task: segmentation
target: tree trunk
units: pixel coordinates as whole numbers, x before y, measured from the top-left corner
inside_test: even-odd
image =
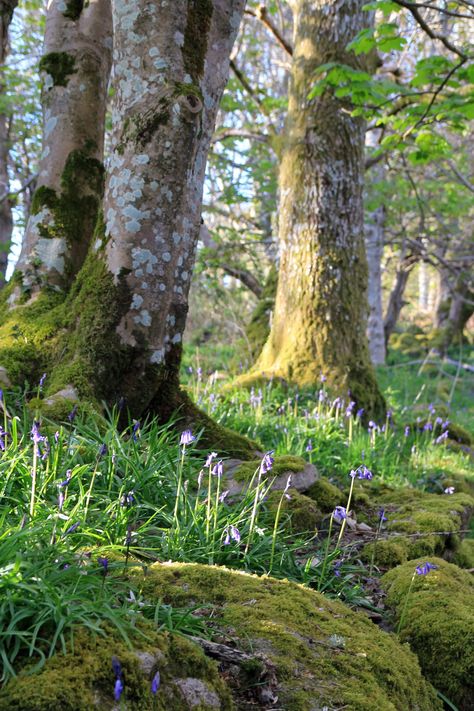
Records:
[[[442,269],[440,275],[440,294],[436,314],[436,326],[437,332],[435,342],[435,351],[443,356],[445,356],[450,345],[462,342],[463,334],[466,325],[474,312],[474,291],[470,286],[470,274],[459,274],[456,283],[451,283],[452,276],[447,269]]]
[[[367,333],[368,337],[371,360],[374,365],[381,365],[385,363],[386,352],[384,334],[384,325],[382,301],[382,271],[381,266],[384,244],[384,234],[385,212],[384,206],[380,206],[369,215],[365,225],[365,240],[369,274],[368,285],[368,296],[369,312]]]
[[[387,347],[390,336],[392,334],[399,319],[402,308],[406,303],[403,298],[410,273],[416,263],[412,260],[407,261],[402,259],[396,273],[393,284],[392,290],[390,294],[384,321],[384,327],[385,345]]]
[[[10,185],[8,167],[10,147],[9,132],[9,116],[3,111],[0,115],[0,195],[2,199],[0,203],[0,288],[4,286],[13,226],[12,206],[8,196]],[[9,27],[13,17],[13,13],[19,0],[0,0],[0,70],[3,70],[8,52],[9,38]],[[0,80],[0,95],[4,95],[6,90],[5,82],[2,76]]]
[[[368,22],[370,15],[362,9],[364,2],[296,0],[294,45],[289,102],[280,173],[280,267],[275,309],[271,332],[255,369],[269,375],[273,374],[303,385],[317,384],[322,370],[334,389],[345,395],[349,389],[351,396],[371,416],[381,416],[384,411],[384,402],[377,385],[369,357],[366,335],[367,295],[367,265],[364,247],[362,192],[364,161],[364,121],[350,115],[351,106],[328,92],[312,101],[308,99],[317,67],[327,62],[339,62],[367,69],[365,59],[346,52],[345,47]]]
[[[88,3],[66,2],[62,0],[51,0],[47,11],[44,50],[40,65],[42,78],[43,126],[43,147],[38,180],[17,269],[17,277],[21,277],[22,289],[18,289],[17,301],[21,292],[32,295],[44,286],[66,291],[84,262],[93,233],[103,193],[104,182],[103,151],[107,94],[112,55],[112,24],[110,0],[92,0]]]

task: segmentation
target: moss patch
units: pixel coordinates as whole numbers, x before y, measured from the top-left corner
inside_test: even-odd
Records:
[[[203,76],[205,59],[208,43],[208,37],[210,29],[214,6],[212,0],[189,0],[185,30],[184,35],[184,43],[182,49],[183,60],[185,69],[195,82]]]
[[[287,473],[298,473],[303,471],[306,465],[306,461],[301,457],[289,455],[276,457],[269,478],[277,477]],[[256,470],[260,467],[261,459],[253,459],[240,465],[233,475],[236,481],[242,482],[249,481],[253,476]]]
[[[457,565],[462,568],[466,568],[474,571],[474,538],[470,538],[462,541],[459,547],[455,552],[453,559],[453,563]]]
[[[270,515],[270,520],[274,521],[277,510],[281,500],[282,500],[280,523],[292,533],[310,532],[317,533],[317,527],[322,519],[323,515],[313,500],[309,497],[299,493],[296,489],[290,488],[287,493],[290,498],[282,497],[282,491],[274,491],[269,494],[267,501],[267,505]],[[285,524],[285,517],[287,521]]]
[[[474,617],[472,613],[474,606],[474,579],[458,567],[438,558],[430,559],[439,568],[423,576],[416,575],[406,611],[400,636],[403,641],[407,641],[418,656],[423,673],[435,686],[461,709],[471,709],[474,696]],[[383,576],[382,584],[387,593],[386,604],[392,608],[397,621],[401,615],[416,565],[426,562],[424,557],[398,567]]]
[[[419,711],[434,711],[442,708],[433,690],[421,676],[416,658],[407,648],[399,645],[394,637],[379,630],[364,616],[350,610],[342,604],[293,583],[254,576],[217,567],[180,564],[157,564],[150,567],[142,583],[145,595],[180,606],[188,604],[205,605],[202,612],[209,615],[218,635],[224,635],[245,650],[264,654],[274,663],[278,684],[279,707],[294,711],[308,711],[328,705],[330,709],[346,705],[352,711],[392,711],[415,708]]]
[[[40,673],[29,675],[23,673],[0,689],[0,711],[76,711],[88,711],[95,708],[112,710],[117,707],[113,697],[115,678],[112,668],[112,655],[116,656],[122,667],[124,688],[121,703],[137,711],[183,711],[189,707],[175,683],[176,679],[190,678],[202,680],[220,701],[221,709],[228,711],[232,708],[230,694],[218,675],[216,665],[208,660],[197,646],[183,639],[151,633],[152,641],[135,640],[136,651],[129,650],[121,641],[113,637],[93,637],[79,630],[75,637],[74,651],[65,655],[57,654],[47,662]],[[161,684],[155,698],[151,692],[151,681],[157,670],[160,674]],[[202,711],[209,707],[198,704],[192,708]]]
[[[54,86],[59,86],[66,87],[70,76],[75,73],[75,59],[73,55],[65,52],[53,52],[47,54],[42,57],[39,63],[39,69],[49,74],[52,78]]]
[[[333,511],[336,506],[344,503],[344,496],[341,490],[326,479],[322,478],[316,481],[309,489],[306,494],[317,503],[318,507],[325,513],[329,513]]]

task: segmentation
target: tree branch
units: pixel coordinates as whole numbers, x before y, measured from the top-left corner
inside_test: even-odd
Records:
[[[285,39],[279,29],[278,29],[269,15],[265,5],[261,4],[257,10],[246,9],[243,13],[258,18],[270,31],[274,36],[279,44],[289,56],[293,56],[293,48],[289,42]]]
[[[408,10],[419,25],[431,39],[440,41],[445,47],[465,61],[467,61],[468,57],[464,52],[450,42],[450,40],[444,35],[440,35],[433,30],[424,19],[418,9],[416,3],[409,2],[408,0],[394,0],[395,3]]]

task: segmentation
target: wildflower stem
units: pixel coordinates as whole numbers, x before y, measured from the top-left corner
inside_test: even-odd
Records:
[[[347,514],[349,514],[352,495],[354,486],[355,476],[353,476],[351,480],[350,490],[346,507]],[[342,521],[340,530],[338,538],[336,544],[336,548],[338,548],[344,532],[346,521],[346,517]]]
[[[282,494],[277,508],[273,530],[271,551],[269,567],[269,574],[272,573],[275,551],[278,528],[281,512],[283,501],[286,493],[286,489]]]
[[[175,504],[173,514],[173,523],[176,524],[176,528],[179,528],[177,513],[181,496],[182,480],[183,478],[184,462],[186,446],[184,443],[182,447],[180,460],[178,472],[178,479],[176,495]]]
[[[29,511],[31,519],[34,517],[35,509],[35,499],[36,493],[37,473],[38,451],[38,446],[36,442],[34,442],[33,449],[32,477],[31,489],[30,506]]]
[[[252,541],[254,528],[258,505],[258,500],[260,491],[261,475],[261,467],[259,467],[258,472],[255,491],[255,496],[251,516],[248,537],[247,542],[244,553],[246,555],[248,552],[251,541]],[[257,473],[255,471],[254,478]]]

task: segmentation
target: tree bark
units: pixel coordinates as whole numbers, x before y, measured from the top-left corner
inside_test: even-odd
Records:
[[[7,196],[0,204],[0,289],[4,285],[7,266],[9,249],[11,241],[13,227],[12,204]],[[9,116],[4,112],[0,112],[0,196],[8,195],[10,186],[8,167],[10,147],[9,132]],[[0,72],[4,68],[9,46],[9,29],[18,0],[0,0]],[[2,75],[0,82],[0,95],[4,94],[6,90],[5,80]]]
[[[364,121],[351,115],[351,105],[328,92],[312,100],[308,99],[317,67],[327,62],[339,62],[367,69],[367,60],[347,52],[345,46],[368,23],[370,15],[362,9],[363,2],[308,0],[294,0],[294,48],[288,111],[280,173],[280,268],[274,316],[269,338],[255,367],[255,372],[276,375],[303,385],[317,384],[322,370],[334,389],[345,395],[349,389],[351,396],[371,416],[382,416],[385,402],[378,388],[370,361],[366,336],[367,306],[367,264],[364,247],[362,192],[364,161]]]
[[[403,298],[410,273],[415,264],[415,261],[402,259],[396,273],[393,284],[392,290],[390,294],[384,321],[384,326],[385,346],[387,347],[390,336],[392,334],[399,319],[402,308],[406,303]]]
[[[112,24],[110,0],[91,0],[88,4],[62,0],[51,0],[47,10],[44,51],[40,64],[42,79],[43,127],[43,148],[37,185],[17,267],[17,275],[21,277],[22,289],[18,289],[16,296],[26,292],[32,295],[45,286],[66,291],[84,262],[91,241],[104,189],[103,151],[107,94],[112,55]]]

